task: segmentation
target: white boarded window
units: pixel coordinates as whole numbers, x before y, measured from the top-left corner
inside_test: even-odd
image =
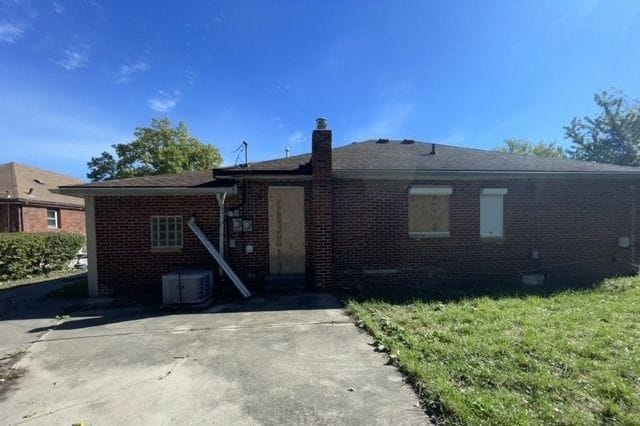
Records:
[[[409,235],[413,237],[448,237],[450,234],[450,197],[452,193],[452,187],[439,187],[411,186],[409,196],[409,215],[408,219],[409,229]]]
[[[504,208],[503,203],[504,195],[508,193],[506,188],[484,188],[481,193],[480,202],[480,236],[487,238],[500,238],[504,236]]]
[[[151,221],[151,240],[152,248],[159,248],[163,249],[168,248],[182,248],[182,216],[152,216]]]

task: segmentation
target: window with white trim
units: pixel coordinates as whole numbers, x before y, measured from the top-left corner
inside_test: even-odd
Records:
[[[58,209],[47,209],[47,226],[50,228],[60,228],[59,211]]]
[[[481,193],[480,200],[480,236],[484,238],[500,238],[504,237],[504,212],[503,199],[507,192],[507,188],[484,188]]]
[[[151,248],[170,249],[182,248],[183,241],[182,224],[182,216],[151,216]]]
[[[452,193],[452,188],[443,186],[411,186],[409,193],[409,215],[408,219],[409,229],[409,235],[412,237],[450,237],[450,197]]]

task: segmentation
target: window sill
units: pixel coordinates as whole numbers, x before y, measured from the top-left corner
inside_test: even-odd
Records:
[[[440,231],[438,232],[409,232],[409,237],[413,239],[436,238],[446,238],[450,237],[450,232],[448,231]]]
[[[151,253],[175,253],[182,252],[182,247],[154,247],[156,248],[151,248]]]

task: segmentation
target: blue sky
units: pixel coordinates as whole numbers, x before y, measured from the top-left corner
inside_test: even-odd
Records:
[[[251,161],[283,156],[287,145],[293,154],[308,152],[315,117],[326,116],[334,133],[334,146],[377,137],[407,138],[491,149],[510,137],[565,143],[563,128],[574,117],[596,113],[592,95],[601,89],[620,88],[633,98],[640,97],[640,1],[396,1],[250,1],[176,2],[83,0],[0,0],[0,163],[16,160],[85,178],[87,161],[115,143],[131,141],[134,127],[148,125],[153,117],[167,116],[176,122],[185,120],[194,136],[218,146],[227,164],[235,163],[234,151],[244,139],[249,143]]]

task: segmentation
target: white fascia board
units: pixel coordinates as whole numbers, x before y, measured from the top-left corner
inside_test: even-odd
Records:
[[[446,186],[422,186],[414,185],[410,187],[410,195],[452,195],[452,187]]]
[[[482,195],[505,195],[509,192],[507,188],[483,188],[481,192]]]

